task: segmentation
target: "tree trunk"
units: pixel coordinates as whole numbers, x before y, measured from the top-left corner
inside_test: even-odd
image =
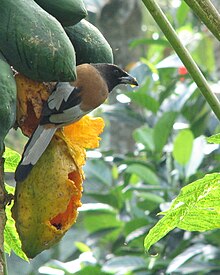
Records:
[[[112,0],[107,3],[102,10],[100,17],[99,23],[103,34],[106,38],[110,44],[113,50],[114,58],[116,64],[123,67],[127,65],[132,62],[137,62],[141,55],[140,48],[129,50],[129,42],[134,39],[141,37],[142,31],[141,33],[142,16],[140,8],[140,3],[136,0]]]

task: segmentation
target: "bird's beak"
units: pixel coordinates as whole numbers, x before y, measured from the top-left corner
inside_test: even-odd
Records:
[[[124,76],[120,78],[120,84],[128,84],[134,86],[138,86],[138,83],[136,79],[130,75],[129,74],[126,76]]]

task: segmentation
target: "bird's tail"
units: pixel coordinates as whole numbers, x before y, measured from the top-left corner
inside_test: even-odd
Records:
[[[15,179],[17,182],[22,181],[27,177],[32,168],[37,162],[49,144],[56,130],[56,128],[44,128],[44,126],[39,125],[35,131],[30,138],[28,142],[25,147],[22,157],[22,158],[15,172]]]

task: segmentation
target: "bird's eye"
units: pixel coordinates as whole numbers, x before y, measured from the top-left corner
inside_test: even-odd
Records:
[[[120,71],[117,69],[114,70],[114,75],[118,77],[120,76]]]

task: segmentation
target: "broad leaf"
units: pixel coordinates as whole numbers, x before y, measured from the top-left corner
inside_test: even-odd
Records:
[[[147,269],[147,264],[143,258],[135,256],[121,256],[119,257],[114,257],[109,260],[104,264],[103,269],[105,271],[110,272],[114,272],[114,274],[118,272],[125,274],[129,271],[133,271],[138,269],[145,268]]]
[[[207,71],[208,72],[212,72],[215,66],[215,62],[216,62],[214,53],[213,48],[213,40],[208,38],[204,36],[204,38],[200,40],[197,47],[192,51],[191,52],[192,56],[196,63],[205,64]]]
[[[91,233],[92,233],[105,229],[112,231],[120,228],[123,226],[123,222],[119,220],[118,219],[116,215],[110,214],[104,213],[106,214],[94,213],[93,214],[89,214],[85,216],[84,223],[86,229]]]
[[[84,266],[86,267],[82,267],[82,269],[78,272],[74,274],[79,275],[89,275],[87,274],[92,275],[110,275],[113,273],[107,273],[101,270],[101,267],[97,266]]]
[[[199,254],[201,255],[201,254],[205,252],[206,249],[210,250],[211,248],[211,246],[210,245],[204,246],[204,244],[197,243],[193,245],[192,245],[177,256],[172,260],[168,266],[167,271],[166,269],[167,274],[173,274],[171,273],[180,271],[178,269],[188,261],[192,258]]]
[[[141,179],[145,182],[150,184],[157,185],[159,184],[159,181],[157,176],[152,170],[145,166],[140,164],[132,164],[131,166],[130,164],[126,170],[126,173],[135,174]]]
[[[159,102],[151,95],[148,92],[152,90],[151,86],[152,84],[152,80],[150,77],[146,80],[145,84],[140,87],[137,92],[126,93],[126,97],[127,95],[132,101],[133,102],[140,106],[145,108],[155,113],[158,111],[159,107]],[[152,70],[154,69],[153,67]],[[143,69],[142,72],[143,74]]]
[[[220,144],[220,133],[219,133],[217,134],[216,134],[206,138],[207,142],[216,144]]]
[[[145,147],[148,150],[153,151],[154,149],[153,133],[153,129],[148,127],[149,126],[145,125],[137,129],[133,132],[133,136],[136,142],[138,143],[142,143]]]
[[[20,154],[13,150],[7,147],[6,148],[4,154],[3,158],[4,157],[5,158],[4,169],[5,172],[14,172],[21,158]]]
[[[180,90],[178,96],[171,101],[168,106],[169,106],[170,109],[169,110],[180,112],[187,104],[189,102],[190,98],[196,90],[197,89],[197,85],[194,83],[193,83],[188,86],[186,84],[183,89],[183,86],[181,92],[181,85],[180,83],[180,87],[177,88],[177,90]]]
[[[80,252],[85,252],[92,251],[90,249],[85,243],[76,241],[75,243],[74,241],[75,246],[77,247]]]
[[[137,93],[131,93],[126,95],[132,100],[132,101],[140,106],[145,108],[155,113],[157,112],[159,108],[159,104],[157,100],[156,100],[151,96],[147,94],[147,92],[141,89],[139,89]]]
[[[146,226],[142,226],[144,227],[141,227],[135,230],[128,235],[125,240],[126,243],[130,243],[130,242],[135,240],[145,235],[148,229],[148,227]]]
[[[172,129],[178,113],[176,112],[167,112],[163,114],[163,115],[158,121],[155,126],[154,131],[154,138],[155,148],[158,153],[161,153],[163,149],[163,148],[167,142],[168,138],[171,133]]]
[[[220,173],[214,173],[205,176],[205,177],[190,184],[182,188],[180,193],[178,197],[174,200],[169,210],[168,211],[159,213],[159,214],[164,216],[150,231],[146,237],[144,245],[146,250],[149,250],[149,248],[163,237],[170,231],[176,227],[184,230],[191,231],[203,231],[215,229],[220,228],[220,199],[219,201],[220,193]]]
[[[101,203],[84,203],[79,209],[80,212],[85,212],[106,213],[115,214],[116,212],[116,210],[112,207],[107,204]]]
[[[180,6],[177,11],[176,18],[177,19],[180,26],[185,25],[183,24],[187,22],[188,24],[187,19],[188,17],[187,16],[190,10],[189,6],[183,1],[182,1]]]
[[[121,207],[123,203],[122,196],[120,198],[121,193],[117,192],[119,193],[117,197],[114,193],[113,195],[112,192],[108,194],[97,193],[93,192],[88,192],[85,195],[93,198],[97,201],[101,203],[107,204],[115,208],[119,208]]]
[[[204,150],[207,144],[205,139],[204,136],[200,136],[193,140],[193,146],[191,155],[190,159],[187,164],[185,168],[185,175],[188,179],[191,175],[195,174],[198,168],[202,162],[205,156]]]
[[[181,131],[180,131],[176,138],[174,142],[173,155],[174,159],[181,165],[186,165],[188,162],[190,158],[192,152],[193,142],[194,137],[191,131],[189,130],[183,130]]]
[[[143,44],[146,45],[154,45],[152,44],[160,45],[165,47],[169,46],[168,41],[164,39],[161,39],[161,38],[154,40],[156,39],[144,38],[139,38],[141,39],[136,39],[131,41],[129,45],[132,48],[136,47]]]
[[[4,246],[5,252],[9,254],[10,256],[11,250],[13,250],[15,254],[21,258],[26,261],[28,261],[28,259],[24,252],[22,251],[21,244],[17,231],[16,232],[15,222],[11,215],[11,209],[13,205],[13,203],[9,204],[11,205],[6,206],[6,214],[7,220],[4,231]],[[13,187],[6,185],[6,188],[8,192],[13,193],[14,189]]]
[[[103,188],[104,189],[112,184],[112,175],[108,165],[102,161],[98,159],[88,161],[84,169],[86,175],[89,175],[86,179],[89,183],[91,180],[92,184],[93,185],[88,185],[87,188],[91,191],[96,190],[96,188],[102,186]]]
[[[137,192],[136,197],[137,195],[138,200],[137,204],[140,209],[144,209],[145,211],[147,210],[152,211],[157,208],[160,204],[164,202],[164,199],[160,196],[151,192],[152,193],[144,191],[143,191],[141,192]]]
[[[178,56],[179,55],[174,54],[172,55],[171,55],[165,58],[157,64],[156,68],[158,69],[169,68],[179,68],[184,66],[182,62]]]

